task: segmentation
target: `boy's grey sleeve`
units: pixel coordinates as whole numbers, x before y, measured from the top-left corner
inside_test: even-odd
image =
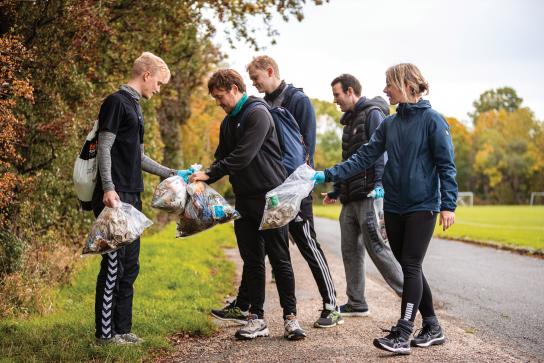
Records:
[[[152,174],[160,176],[162,178],[167,178],[171,176],[176,175],[177,171],[173,169],[168,168],[158,163],[144,154],[144,144],[140,144],[142,170]]]
[[[102,188],[104,192],[113,191],[115,190],[115,186],[113,183],[111,173],[111,149],[115,140],[116,136],[115,134],[107,131],[99,132],[98,143],[98,150],[97,154],[98,164],[101,179],[102,183]]]

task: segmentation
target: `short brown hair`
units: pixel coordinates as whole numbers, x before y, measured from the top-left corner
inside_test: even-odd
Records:
[[[414,64],[408,63],[401,63],[388,68],[386,72],[386,83],[392,85],[400,90],[404,97],[409,98],[406,93],[405,88],[407,85],[411,91],[411,96],[419,96],[429,93],[429,85],[418,68]]]
[[[279,79],[280,77],[279,68],[277,64],[274,59],[269,56],[265,55],[261,55],[261,56],[254,57],[252,61],[246,66],[246,70],[249,71],[251,67],[260,70],[267,70],[270,66],[274,71],[275,77]]]
[[[350,74],[342,74],[334,79],[331,83],[331,87],[334,87],[335,84],[340,83],[341,86],[344,93],[347,93],[350,86],[352,88],[355,95],[355,96],[360,97],[362,92],[362,87],[360,83],[357,78]]]
[[[245,84],[240,74],[236,71],[232,69],[220,69],[213,74],[208,81],[208,90],[210,95],[214,89],[222,89],[230,91],[233,85],[236,85],[240,92],[245,92],[246,88]]]

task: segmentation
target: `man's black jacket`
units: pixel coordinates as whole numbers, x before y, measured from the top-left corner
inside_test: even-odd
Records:
[[[245,197],[260,196],[279,185],[286,179],[286,172],[282,164],[282,155],[272,117],[264,105],[264,101],[256,97],[250,96],[238,114],[234,117],[227,115],[221,124],[220,131],[219,144],[215,153],[215,161],[206,172],[211,179],[207,182],[211,183],[228,174],[236,197]],[[262,102],[263,106],[252,107],[246,114],[246,110],[253,102]],[[243,116],[242,125],[240,122]]]

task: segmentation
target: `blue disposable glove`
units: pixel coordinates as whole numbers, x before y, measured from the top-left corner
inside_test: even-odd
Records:
[[[183,178],[186,184],[189,180],[189,176],[193,174],[194,171],[193,168],[188,168],[190,169],[179,170],[177,171],[177,175]]]
[[[316,171],[314,175],[312,176],[311,180],[315,181],[315,185],[325,183],[325,175],[324,171]]]
[[[383,187],[379,186],[376,186],[373,191],[368,194],[367,197],[371,197],[375,199],[379,199],[384,198],[384,191]]]

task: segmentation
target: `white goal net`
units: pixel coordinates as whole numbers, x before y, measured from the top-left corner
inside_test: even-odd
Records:
[[[536,205],[544,205],[544,192],[532,192],[531,195],[530,200],[530,204],[531,206]]]
[[[468,206],[472,207],[473,206],[473,202],[474,196],[473,192],[458,192],[457,205],[460,206]]]

